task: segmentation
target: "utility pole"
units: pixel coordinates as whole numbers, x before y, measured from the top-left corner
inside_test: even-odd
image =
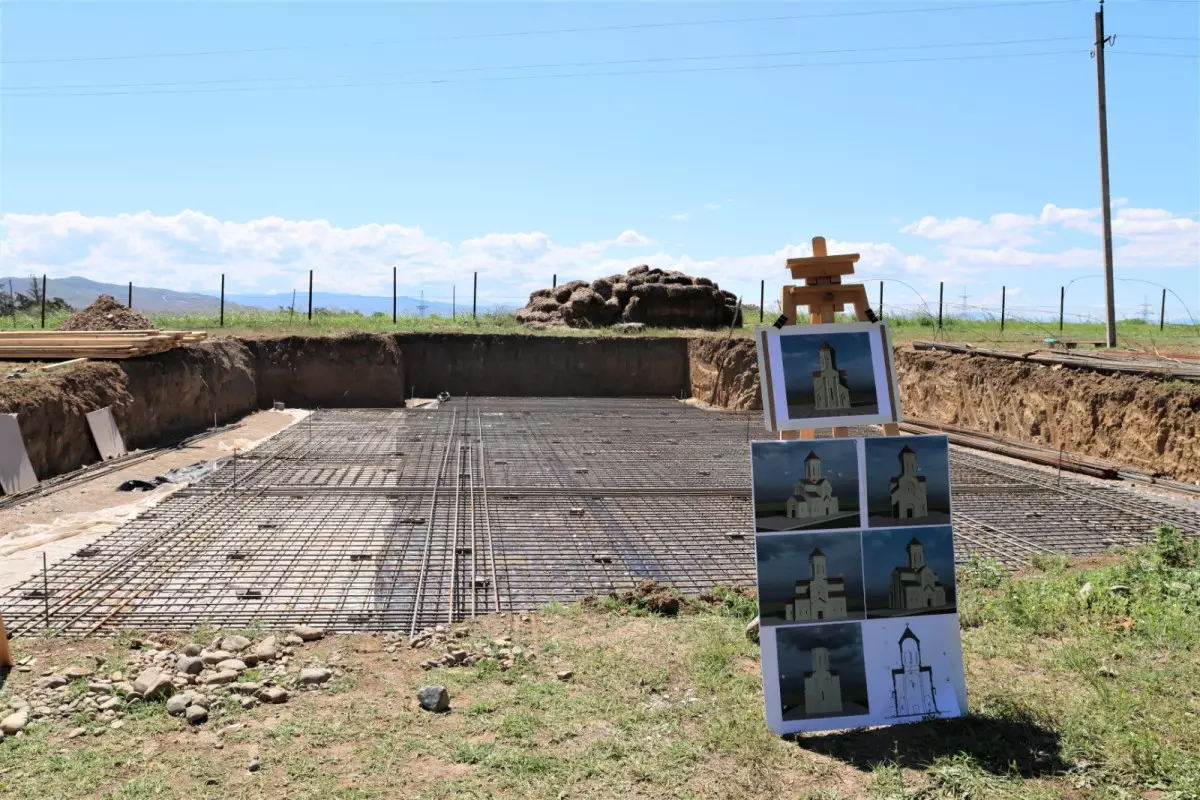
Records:
[[[1106,313],[1106,339],[1108,347],[1116,347],[1116,331],[1111,214],[1108,157],[1106,98],[1105,82],[1104,49],[1109,42],[1104,33],[1103,0],[1100,0],[1100,8],[1095,14],[1095,48],[1093,52],[1096,63],[1098,102],[1098,114],[1100,157],[1104,254]]]
[[[968,316],[968,307],[967,305],[968,295],[964,287],[964,290],[962,296],[962,312],[964,319]]]

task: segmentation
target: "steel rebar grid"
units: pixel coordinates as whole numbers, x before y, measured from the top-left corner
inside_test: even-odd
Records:
[[[672,400],[472,399],[429,410],[324,410],[240,458],[236,483],[230,470],[219,471],[49,569],[47,599],[38,579],[14,588],[2,601],[14,634],[31,634],[44,626],[43,604],[49,599],[52,629],[70,633],[135,629],[181,629],[205,622],[236,629],[257,620],[274,629],[305,621],[337,630],[416,630],[423,626],[501,609],[518,610],[623,588],[651,578],[693,593],[717,585],[750,585],[754,578],[748,438],[766,438],[753,416],[699,411]],[[960,559],[975,551],[1018,567],[1039,552],[1097,553],[1114,543],[1144,542],[1157,522],[1172,522],[1188,533],[1200,533],[1197,510],[1073,476],[1051,474],[953,448],[951,456],[954,512]]]

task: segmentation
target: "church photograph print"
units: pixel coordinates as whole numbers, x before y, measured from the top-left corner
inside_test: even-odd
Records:
[[[862,541],[867,618],[878,618],[953,613],[956,609],[956,594],[952,529],[949,525],[932,527],[909,527],[863,531]]]
[[[951,524],[951,513],[948,441],[944,435],[924,436],[872,437],[864,439],[864,452],[867,498],[867,526],[872,527],[921,526]]]
[[[879,410],[870,337],[867,332],[782,337],[780,342],[788,413],[789,418],[820,418],[878,414]]]
[[[857,624],[825,625],[775,629],[780,712],[784,723],[802,720],[864,716],[870,714],[861,627]]]
[[[756,541],[760,622],[762,626],[852,620],[861,620],[865,617],[860,531],[850,532],[805,533],[758,536]]]
[[[763,328],[755,330],[766,427],[770,430],[789,430],[883,423],[900,421],[898,392],[890,349],[885,346],[887,327],[882,323],[833,323],[785,326],[781,329]]]
[[[752,473],[756,532],[768,532],[854,528],[861,528],[859,461],[856,441],[851,439],[752,442]]]

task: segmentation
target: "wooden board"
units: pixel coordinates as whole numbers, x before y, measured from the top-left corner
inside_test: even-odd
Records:
[[[31,465],[19,426],[16,414],[0,414],[0,486],[6,494],[13,494],[33,488],[39,483]]]
[[[106,407],[86,414],[87,420],[102,460],[106,461],[127,454],[124,443],[111,412],[111,407]]]

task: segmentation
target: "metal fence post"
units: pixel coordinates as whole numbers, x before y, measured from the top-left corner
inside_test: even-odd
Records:
[[[397,310],[398,298],[397,269],[394,265],[393,270],[393,325],[397,324]]]
[[[879,289],[878,318],[883,319],[884,315],[883,311],[884,303],[884,283],[881,279]]]
[[[1000,332],[1003,333],[1005,325],[1006,303],[1006,287],[1002,285],[1002,300],[1000,322]]]
[[[765,279],[760,281],[760,302],[759,306],[760,310],[760,324],[764,322],[765,291]]]
[[[45,273],[42,278],[41,297],[41,328],[45,329],[46,304],[47,282]],[[1165,305],[1165,298],[1164,300],[1164,307]]]
[[[310,269],[309,274],[308,310],[308,321],[311,322],[313,310],[313,270]]]
[[[452,321],[456,321],[456,285],[452,285]]]
[[[1165,307],[1167,292],[1166,287],[1162,291],[1162,298],[1160,312],[1160,331],[1164,331],[1165,319]]]
[[[1060,334],[1063,330],[1065,296],[1065,286],[1060,287],[1060,311],[1059,328]]]
[[[224,323],[225,307],[225,276],[223,273],[221,277],[220,312],[220,327],[223,327]]]
[[[944,282],[939,282],[939,296],[938,309],[937,328],[942,330],[943,313]]]
[[[132,310],[132,294],[133,290],[132,281],[130,281],[128,285],[128,301],[127,305],[128,309]]]
[[[472,308],[472,315],[473,321],[477,322],[477,284],[478,272],[473,272],[473,285]]]
[[[552,277],[552,289],[555,289],[557,286],[557,276],[555,273]]]

